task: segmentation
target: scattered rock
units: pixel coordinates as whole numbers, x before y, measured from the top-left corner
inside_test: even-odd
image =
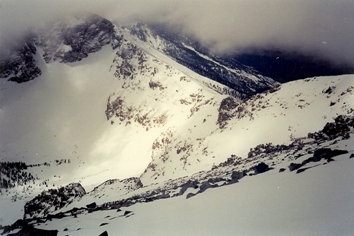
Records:
[[[307,170],[308,169],[312,168],[310,167],[308,168],[301,168],[296,171],[296,174],[301,173]]]
[[[234,117],[235,115],[235,111],[234,111],[237,107],[239,105],[236,99],[230,96],[222,100],[222,101],[218,110],[219,112],[217,123],[221,129],[225,127],[228,123],[228,121]]]
[[[255,174],[258,174],[263,173],[271,169],[268,165],[263,162],[260,163],[252,168],[255,172]]]
[[[234,183],[235,182],[236,182],[240,179],[245,175],[243,172],[235,171],[233,171],[231,175],[231,177]]]
[[[198,187],[198,181],[194,180],[195,181],[189,180],[181,186],[181,189],[179,194],[182,195],[183,195],[185,191],[189,188],[192,188],[197,189]]]
[[[289,170],[291,171],[296,170],[311,162],[318,162],[322,160],[326,160],[328,162],[335,161],[331,158],[333,157],[344,154],[348,153],[348,151],[346,150],[339,150],[335,149],[333,150],[329,148],[322,148],[315,150],[313,156],[305,160],[301,163],[291,163],[289,166]],[[304,171],[309,168],[306,168],[302,170],[298,170],[297,173],[300,173]]]
[[[260,144],[253,148],[251,148],[248,154],[248,158],[254,157],[264,153],[265,154],[269,154],[284,151],[289,149],[290,147],[291,146],[281,145],[274,145],[271,143],[267,143],[265,144]]]
[[[72,202],[76,198],[80,198],[86,194],[85,190],[80,183],[73,183],[58,189],[51,189],[44,191],[39,195],[30,201],[25,204],[25,218],[31,218],[39,216],[43,217],[49,215],[49,209],[53,207],[57,210]]]
[[[313,133],[309,133],[308,136],[309,138],[313,138],[317,140],[332,140],[337,138],[338,137],[342,137],[346,139],[350,137],[349,133],[352,127],[353,129],[354,127],[354,118],[342,115],[340,115],[334,119],[334,122],[331,122],[327,123],[321,131]]]
[[[293,171],[298,169],[302,167],[302,164],[296,163],[290,163],[289,168],[290,171]]]
[[[333,86],[328,87],[325,91],[324,89],[322,92],[323,93],[330,94],[334,91],[335,87]]]
[[[348,151],[346,150],[340,150],[334,149],[334,150],[327,148],[316,149],[315,151],[312,158],[310,158],[304,161],[305,162],[304,164],[308,163],[309,162],[317,162],[323,159],[327,160],[328,162],[333,160],[332,159],[332,157],[348,153]]]
[[[197,194],[192,193],[188,193],[186,197],[186,199],[188,199],[196,195]]]
[[[131,213],[133,212],[131,211],[125,211],[124,214],[124,216],[126,216],[130,214]]]
[[[28,225],[27,226],[22,228],[19,232],[13,234],[9,234],[9,236],[57,236],[58,232],[58,230],[46,230],[33,228],[32,226]]]
[[[201,184],[200,189],[198,192],[199,193],[201,193],[205,191],[209,188],[210,188],[214,186],[209,183],[209,182],[205,182]]]
[[[88,208],[96,208],[97,206],[96,202],[92,202],[94,203],[91,203],[85,206]]]

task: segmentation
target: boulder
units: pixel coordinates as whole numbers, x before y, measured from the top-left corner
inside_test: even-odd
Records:
[[[303,164],[295,163],[290,163],[289,167],[288,167],[290,171],[293,171],[298,169],[303,166],[301,165]]]
[[[98,236],[108,236],[108,235],[107,231],[105,231],[103,232]]]
[[[85,206],[88,208],[93,209],[91,208],[96,208],[97,206],[96,202],[93,202]]]
[[[253,170],[254,168],[255,174],[257,174],[263,173],[271,169],[270,167],[269,169],[269,166],[263,162],[260,163],[252,168]]]

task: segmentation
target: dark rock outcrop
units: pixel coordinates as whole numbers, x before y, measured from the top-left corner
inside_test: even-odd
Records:
[[[326,148],[322,148],[315,150],[313,156],[307,159],[306,159],[301,163],[291,163],[289,166],[289,170],[291,171],[298,170],[297,173],[305,172],[304,171],[309,168],[302,168],[301,170],[299,169],[309,163],[314,162],[318,162],[322,160],[326,160],[327,162],[334,161],[332,158],[333,157],[344,154],[348,153],[348,151],[346,150],[341,150]]]
[[[65,25],[54,29],[54,32],[48,32],[51,34],[40,37],[39,44],[43,49],[44,52],[43,57],[46,62],[57,61],[65,63],[70,63],[82,60],[88,56],[88,54],[99,51],[102,47],[110,43],[114,33],[114,25],[109,21],[97,15],[90,15],[82,18],[80,23],[72,26],[63,24]],[[59,34],[55,31],[60,31],[60,34]]]
[[[76,198],[80,198],[86,194],[85,189],[78,183],[73,183],[58,189],[51,189],[44,191],[39,195],[30,201],[25,204],[24,211],[24,218],[40,217],[44,217],[48,215],[51,208],[54,208],[54,210],[59,209],[72,202]]]
[[[5,234],[10,232],[16,229],[21,229],[19,232],[11,234],[7,234],[13,236],[55,236],[59,233],[58,232],[57,230],[48,230],[36,229],[25,220],[19,219],[21,220],[18,220],[13,224],[9,226],[4,226],[6,227],[0,228],[3,230],[2,234]]]
[[[258,164],[252,168],[254,170],[255,174],[258,174],[263,173],[271,169],[268,165],[263,162],[262,162]]]
[[[124,212],[124,216],[126,216],[132,213],[132,211],[128,211],[128,210]]]
[[[231,97],[226,97],[228,98],[223,99],[219,107],[218,112],[219,112],[218,117],[217,124],[218,124],[220,128],[224,128],[227,124],[229,120],[233,118],[235,115],[235,110],[239,105],[239,104],[235,98]]]
[[[108,236],[108,232],[107,231],[105,231],[103,232],[98,236]]]
[[[289,168],[290,171],[293,171],[298,169],[302,167],[303,165],[299,163],[290,163]]]
[[[92,202],[94,203],[91,203],[85,206],[88,208],[96,208],[97,206],[96,202]]]
[[[344,139],[349,138],[350,134],[349,135],[350,131],[354,128],[354,117],[344,116],[345,115],[340,115],[335,118],[334,122],[328,122],[321,131],[313,133],[309,133],[308,138],[313,138],[317,140],[331,140],[335,139],[339,137],[346,138]]]
[[[22,228],[19,232],[13,234],[9,234],[9,236],[57,236],[58,232],[58,230],[48,230],[38,229],[30,227],[24,227],[26,228]]]
[[[323,159],[327,160],[328,162],[332,160],[332,156],[333,157],[344,154],[348,153],[348,151],[346,150],[340,150],[334,149],[334,150],[327,148],[316,149],[315,151],[312,158],[307,159],[307,162],[317,162]]]
[[[37,53],[37,46],[43,50],[43,59],[48,63],[55,61],[66,63],[70,63],[82,60],[90,54],[98,51],[104,46],[111,43],[114,33],[114,25],[109,21],[97,15],[91,15],[78,19],[81,23],[73,25],[62,23],[53,27],[45,33],[39,35],[31,34],[24,38],[18,47],[12,50],[15,51],[0,61],[0,78],[5,78],[10,81],[21,83],[32,80],[41,75],[42,73],[36,61],[35,56]]]
[[[20,83],[26,82],[32,80],[40,75],[41,75],[41,71],[37,65],[35,60],[36,50],[34,38],[30,37],[24,41],[23,46],[19,47],[20,48],[14,50],[14,52],[7,59],[0,61],[0,78],[7,78],[7,80],[15,82]]]

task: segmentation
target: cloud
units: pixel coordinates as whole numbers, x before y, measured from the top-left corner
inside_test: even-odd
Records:
[[[72,1],[64,0],[55,0],[51,1],[41,0],[0,0],[0,58],[6,57],[12,50],[20,45],[23,38],[31,32],[41,31],[53,22],[63,18],[88,12],[92,12],[104,16],[106,13],[105,8],[110,1],[104,1],[107,3],[103,5],[96,3],[83,0]]]
[[[320,55],[338,62],[344,62],[354,64],[354,1],[314,0],[251,0],[247,1],[241,0],[227,0],[219,1],[205,0],[181,1],[173,1],[165,5],[165,12],[158,17],[146,16],[147,20],[169,23],[172,26],[179,26],[184,32],[192,35],[210,48],[222,53],[255,47],[262,48],[275,48]]]
[[[41,27],[47,22],[60,17],[81,12],[94,12],[121,23],[132,21],[143,21],[153,23],[163,23],[191,35],[216,52],[223,53],[250,48],[276,48],[286,50],[320,55],[339,63],[348,63],[354,66],[354,2],[350,0],[249,0],[222,0],[218,1],[210,0],[152,0],[148,1],[138,0],[112,0],[92,1],[78,0],[74,1],[58,0],[51,1],[41,0],[2,0],[0,4],[0,45],[10,45],[14,38],[19,38],[26,30]]]

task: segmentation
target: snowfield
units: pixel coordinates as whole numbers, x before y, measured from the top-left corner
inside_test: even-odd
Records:
[[[354,209],[354,188],[353,175],[354,161],[346,157],[336,157],[336,161],[300,174],[290,172],[279,174],[277,169],[255,177],[246,177],[236,184],[209,190],[192,198],[185,199],[185,195],[171,199],[161,200],[150,203],[141,203],[117,212],[116,210],[97,212],[72,218],[57,220],[38,225],[38,228],[59,230],[59,235],[98,235],[106,230],[111,235],[239,235],[351,235],[353,231]],[[132,211],[130,218],[123,216],[126,211]],[[108,225],[98,226],[103,223]],[[63,231],[66,227],[68,231]]]

